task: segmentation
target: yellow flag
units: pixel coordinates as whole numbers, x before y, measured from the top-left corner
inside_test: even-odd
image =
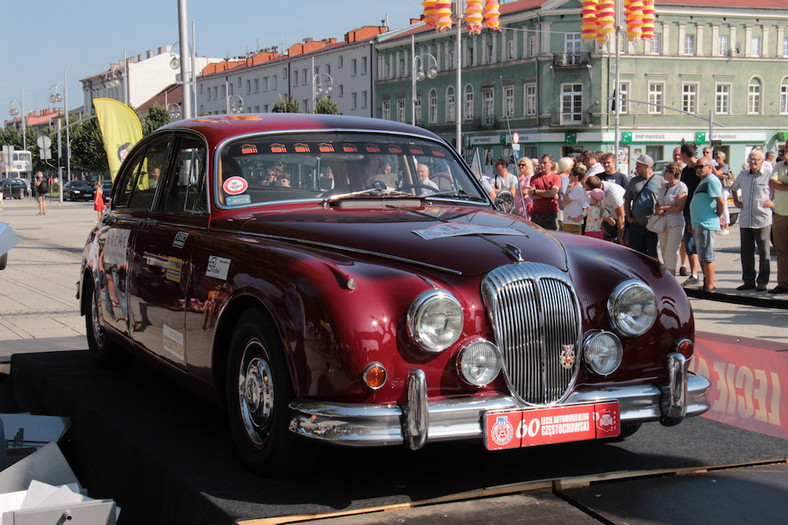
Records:
[[[128,106],[116,100],[107,98],[98,98],[93,100],[109,164],[111,179],[114,180],[123,161],[131,149],[142,137],[142,130],[140,121],[135,112]]]

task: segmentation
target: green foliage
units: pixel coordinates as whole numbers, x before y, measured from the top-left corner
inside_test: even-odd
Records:
[[[314,113],[325,114],[333,114],[337,115],[341,114],[338,107],[334,101],[327,96],[325,96],[317,102],[315,108]]]
[[[289,94],[286,99],[282,94],[279,94],[279,99],[272,107],[272,112],[279,113],[296,113],[300,112],[298,101],[293,97]]]
[[[155,102],[149,109],[147,114],[141,123],[142,125],[143,136],[146,136],[160,127],[171,122],[171,118],[169,112],[161,105]]]
[[[71,148],[71,169],[91,172],[95,173],[100,172],[106,173],[109,169],[107,158],[104,148],[103,141],[100,131],[97,118],[93,117],[77,123],[71,126],[70,134]]]

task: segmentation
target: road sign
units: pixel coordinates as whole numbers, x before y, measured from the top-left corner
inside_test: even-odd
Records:
[[[45,135],[41,135],[37,138],[36,142],[39,147],[39,148],[46,149],[51,147],[51,139],[47,136]]]

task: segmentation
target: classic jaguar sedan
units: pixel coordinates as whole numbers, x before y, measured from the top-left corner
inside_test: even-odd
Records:
[[[658,261],[617,245],[581,236],[546,231],[495,206],[472,171],[446,142],[426,130],[388,121],[337,116],[269,114],[207,117],[172,123],[147,136],[130,152],[113,184],[110,209],[87,238],[78,290],[90,350],[99,363],[112,363],[122,351],[139,351],[227,410],[234,443],[244,464],[266,474],[308,468],[320,444],[355,446],[404,445],[415,450],[440,440],[475,440],[490,450],[626,436],[650,420],[672,425],[708,409],[708,380],[687,371],[694,347],[694,317],[683,289]]]

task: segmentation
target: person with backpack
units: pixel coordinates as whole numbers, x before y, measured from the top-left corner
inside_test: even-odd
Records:
[[[37,215],[46,215],[46,204],[45,197],[48,192],[48,184],[41,171],[37,171],[33,183],[33,195],[39,203],[39,211]]]
[[[654,162],[650,156],[643,154],[636,159],[636,176],[629,181],[624,196],[624,203],[626,219],[629,225],[629,247],[637,251],[655,258],[658,258],[657,251],[658,237],[657,233],[650,231],[646,228],[648,217],[653,214],[659,191],[664,183],[662,175],[655,175],[652,170]]]

